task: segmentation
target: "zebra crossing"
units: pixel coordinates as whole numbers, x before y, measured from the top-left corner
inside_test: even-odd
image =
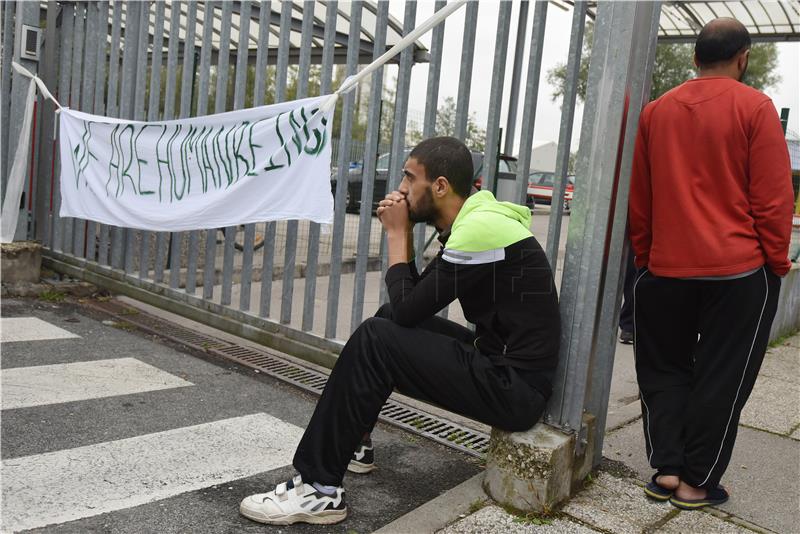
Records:
[[[6,458],[2,459],[2,532],[13,532],[60,524],[133,507],[254,475],[290,464],[295,446],[302,434],[302,429],[266,413],[251,413],[167,430],[36,454]],[[119,398],[136,398],[159,391],[172,393],[197,387],[194,383],[132,357],[4,368],[1,373],[1,405],[4,416],[18,410],[37,409]],[[3,355],[11,354],[24,343],[29,351],[39,347],[61,357],[71,351],[69,342],[80,342],[82,336],[35,317],[3,317],[0,326]],[[53,340],[58,341],[60,350],[53,351]],[[4,427],[3,432],[15,432],[14,428]]]

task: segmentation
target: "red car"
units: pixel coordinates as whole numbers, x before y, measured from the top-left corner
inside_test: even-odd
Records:
[[[533,206],[537,203],[550,205],[552,203],[554,179],[554,172],[534,172],[529,175],[529,181],[527,190],[528,198],[528,205]],[[568,175],[566,188],[564,198],[564,210],[569,212],[573,198],[575,179],[575,175]]]

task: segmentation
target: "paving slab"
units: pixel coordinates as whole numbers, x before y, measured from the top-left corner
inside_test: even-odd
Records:
[[[498,506],[493,505],[486,507],[438,532],[442,534],[490,534],[494,533],[501,534],[593,534],[597,531],[575,522],[565,519],[546,520],[541,524],[536,524],[511,515]]]
[[[652,525],[664,519],[674,509],[667,503],[658,503],[648,499],[634,479],[616,477],[601,471],[588,487],[571,499],[562,510],[562,512],[577,519],[586,524],[603,531],[618,534],[639,534]]]
[[[766,354],[759,373],[760,377],[767,376],[787,381],[796,384],[800,384],[800,347],[789,343],[784,343],[769,349]]]
[[[740,423],[749,427],[788,436],[800,423],[800,385],[783,379],[760,375],[757,380],[754,388],[741,414]]]
[[[708,513],[693,511],[686,511],[678,514],[655,531],[661,534],[711,533],[718,534],[753,534],[753,531]]]
[[[761,431],[740,427],[732,459],[721,483],[731,492],[731,500],[718,508],[726,512],[760,526],[782,533],[800,533],[800,510],[798,506],[800,495],[800,443],[793,439]],[[641,482],[649,479],[653,471],[647,462],[641,424],[637,422],[610,433],[606,437],[604,446],[605,454],[610,459],[621,461],[636,471]]]

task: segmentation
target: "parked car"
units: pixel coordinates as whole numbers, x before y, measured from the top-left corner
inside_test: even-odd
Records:
[[[346,212],[356,212],[360,211],[363,174],[363,164],[351,165],[348,174],[348,189],[346,205]],[[372,198],[372,211],[376,210],[379,202],[385,198],[387,182],[389,176],[390,154],[385,152],[379,156],[376,163],[375,181]],[[473,185],[480,190],[484,181],[483,177],[484,173],[483,165],[484,153],[471,150],[474,170]],[[499,155],[498,172],[502,175],[516,175],[516,168],[517,159],[511,156]],[[332,174],[331,187],[335,198],[337,174]],[[403,161],[408,158],[412,149],[406,148],[403,154]],[[399,167],[396,174],[400,175]]]
[[[528,196],[528,205],[532,206],[536,203],[550,205],[552,202],[554,182],[555,176],[553,172],[534,172],[529,175],[529,180],[527,192]],[[568,175],[566,188],[564,198],[564,210],[569,212],[574,194],[575,175]]]

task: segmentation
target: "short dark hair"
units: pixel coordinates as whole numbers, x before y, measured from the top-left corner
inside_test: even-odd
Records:
[[[443,137],[430,138],[422,141],[410,152],[409,158],[413,158],[425,168],[427,177],[431,182],[440,176],[446,177],[455,193],[464,198],[468,197],[471,190],[474,171],[471,153],[464,143],[453,137]]]
[[[705,25],[699,34],[695,44],[695,54],[698,64],[702,67],[708,67],[731,60],[742,51],[751,48],[751,38],[745,26],[736,19],[728,18],[719,18],[713,20]]]

